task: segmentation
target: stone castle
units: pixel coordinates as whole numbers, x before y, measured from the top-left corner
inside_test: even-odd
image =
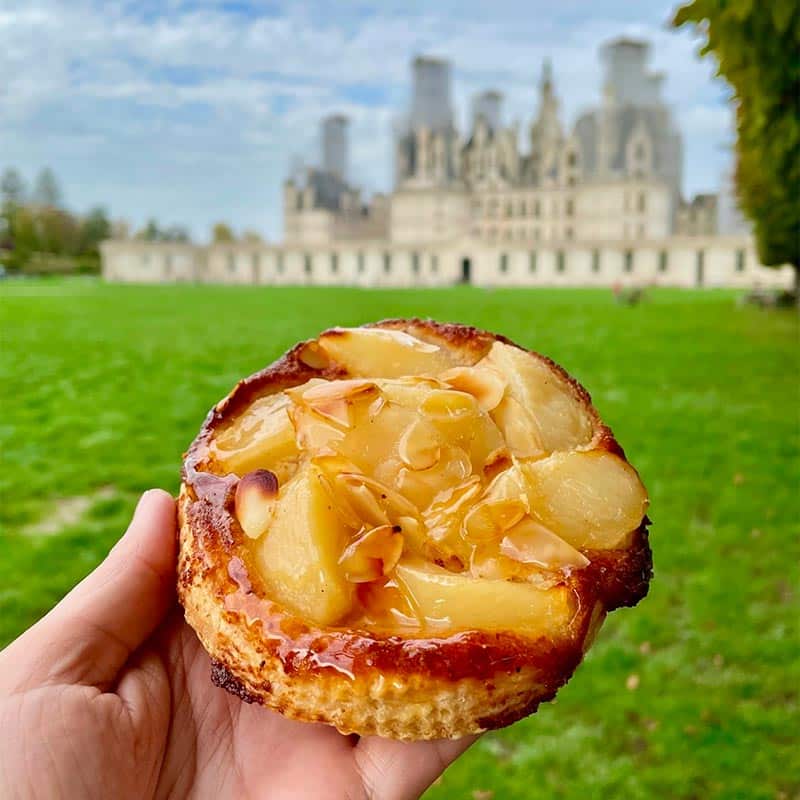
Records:
[[[663,74],[648,70],[649,43],[622,37],[601,48],[605,76],[600,104],[580,115],[570,130],[563,125],[551,64],[545,61],[540,80],[538,106],[526,131],[503,124],[501,92],[489,89],[474,98],[469,133],[463,136],[457,129],[451,95],[451,68],[447,61],[419,56],[413,62],[411,104],[394,131],[395,187],[389,195],[376,194],[367,201],[348,178],[348,119],[338,114],[322,120],[322,165],[297,170],[283,185],[284,240],[280,245],[216,244],[204,247],[111,241],[103,249],[104,274],[110,279],[383,285],[434,285],[467,282],[489,285],[604,285],[656,283],[685,286],[783,285],[791,280],[789,271],[766,270],[758,264],[749,233],[730,199],[706,194],[684,203],[681,196],[683,157],[682,137],[662,96]],[[717,206],[731,209],[723,219]]]

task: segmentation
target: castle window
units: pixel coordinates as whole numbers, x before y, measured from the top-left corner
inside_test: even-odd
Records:
[[[283,274],[284,270],[284,255],[281,250],[277,255],[277,270],[278,274]]]
[[[567,227],[565,230],[565,237],[568,241],[573,239],[573,231],[572,227]]]
[[[419,274],[420,265],[419,262],[419,255],[417,252],[413,252],[411,257],[412,261],[412,270],[415,275]]]
[[[564,273],[566,268],[565,257],[564,251],[560,250],[556,254],[556,271],[559,273]]]
[[[357,270],[359,274],[363,273],[365,268],[364,256],[363,252],[359,251],[357,255]]]
[[[513,203],[509,200],[506,205],[506,216],[509,218],[513,217],[514,212],[513,209]]]
[[[383,269],[384,273],[389,274],[391,270],[391,254],[387,252],[383,253]]]
[[[513,232],[510,228],[505,230],[505,234],[504,237],[506,241],[511,241]]]
[[[534,217],[540,217],[541,209],[540,201],[537,199],[534,204]]]
[[[537,268],[537,255],[536,251],[531,251],[529,254],[529,273],[535,273]]]
[[[527,212],[526,204],[524,200],[519,201],[518,210],[518,214],[521,216],[525,216]]]
[[[735,255],[735,271],[739,273],[743,272],[745,268],[745,251],[742,249],[737,249]]]
[[[260,260],[260,254],[256,252],[252,254],[251,258],[252,266],[252,277],[254,282],[259,282]]]
[[[434,253],[431,257],[431,262],[430,269],[431,273],[436,274],[438,273],[438,255]]]
[[[570,186],[574,186],[576,182],[574,177],[575,176],[571,175],[567,178],[567,185]]]
[[[638,196],[638,200],[637,205],[639,212],[644,212],[646,209],[646,195],[644,192],[640,192]]]
[[[633,251],[627,249],[624,253],[624,272],[629,273],[633,271],[634,262]]]
[[[500,258],[499,268],[501,273],[505,274],[508,270],[508,257],[507,253],[501,253]]]
[[[577,157],[576,153],[571,151],[567,157],[567,163],[569,167],[574,167],[577,163]]]
[[[150,254],[148,253],[143,253],[141,257],[142,264],[145,265],[149,265],[150,261]]]
[[[312,272],[312,262],[310,254],[306,253],[304,256],[304,270],[305,274],[310,276]]]
[[[331,273],[338,273],[339,266],[338,257],[338,253],[331,253],[330,265]]]
[[[236,268],[236,262],[234,253],[230,252],[227,257],[227,269],[229,273],[234,273]]]
[[[169,278],[172,274],[173,260],[172,254],[167,254],[165,257],[165,276]]]
[[[659,251],[658,270],[661,273],[666,273],[668,268],[668,251],[664,250]]]
[[[565,212],[567,216],[573,216],[574,212],[574,203],[571,198],[567,200],[565,206]]]
[[[592,251],[592,259],[591,268],[593,273],[600,273],[600,252],[597,248]]]
[[[638,161],[642,161],[645,156],[645,152],[644,145],[640,142],[636,144],[635,153],[635,159]]]

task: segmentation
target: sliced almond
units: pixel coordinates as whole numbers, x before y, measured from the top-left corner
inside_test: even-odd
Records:
[[[472,544],[482,543],[498,539],[506,531],[522,520],[527,511],[526,505],[520,497],[495,500],[486,500],[473,507],[465,517],[463,527],[463,535],[466,541]]]
[[[301,396],[303,401],[310,405],[322,401],[337,399],[351,399],[361,395],[378,393],[378,386],[372,381],[360,379],[350,379],[348,380],[338,380],[316,383],[304,391]]]
[[[293,395],[295,399],[325,419],[332,421],[348,429],[352,425],[351,410],[352,403],[359,399],[377,395],[378,391],[377,387],[373,382],[364,380],[336,380],[315,382],[301,393]]]
[[[463,519],[470,506],[480,494],[482,486],[478,477],[474,475],[464,483],[441,493],[437,499],[424,514],[424,519],[428,532],[428,536],[435,541],[440,541],[457,536],[460,530]]]
[[[352,509],[356,517],[360,519],[363,524],[372,527],[389,524],[389,517],[384,508],[379,504],[377,499],[370,489],[359,479],[364,476],[347,474],[337,476],[334,482],[335,491],[339,497],[340,502],[345,503]]]
[[[398,526],[384,525],[369,530],[358,536],[343,552],[339,562],[348,581],[356,583],[373,581],[389,573],[396,565],[402,553],[404,540]]]
[[[275,474],[269,470],[259,469],[248,473],[240,479],[237,486],[234,499],[234,507],[235,515],[244,533],[252,539],[258,539],[267,531],[275,513],[279,488],[278,480]]]
[[[485,462],[483,468],[484,477],[491,482],[502,472],[512,466],[512,459],[507,448],[503,447],[496,449],[490,453]]]
[[[332,449],[335,444],[344,438],[344,432],[336,425],[331,423],[330,418],[324,418],[307,407],[295,406],[289,410],[289,416],[295,431],[297,442],[301,448],[313,454],[319,454]]]
[[[358,487],[362,487],[371,494],[387,521],[396,522],[400,517],[407,516],[416,518],[419,514],[418,509],[408,500],[399,493],[376,479],[360,473],[349,472],[338,475],[337,481],[340,486],[345,488],[346,492],[351,492]],[[367,501],[363,492],[357,491],[358,496],[363,498],[371,506],[371,502]]]
[[[434,420],[450,420],[469,415],[475,415],[477,411],[477,406],[475,398],[467,392],[444,389],[434,389],[426,394],[420,407],[420,413]]]
[[[468,454],[461,448],[444,445],[438,462],[431,468],[424,470],[413,470],[403,467],[399,472],[397,478],[397,487],[418,509],[426,509],[443,493],[463,483],[472,474],[472,466]]]
[[[398,453],[403,463],[412,470],[424,470],[432,467],[439,462],[441,454],[440,438],[435,428],[429,422],[419,419],[413,422],[405,431],[399,440]]]
[[[497,407],[502,400],[506,390],[507,382],[501,373],[497,370],[487,366],[480,367],[455,367],[437,376],[440,380],[457,390],[468,393],[474,396],[482,410],[490,411]]]
[[[548,570],[580,569],[590,564],[589,559],[580,552],[547,528],[529,518],[522,521],[506,532],[500,544],[500,554],[525,564],[534,564]]]

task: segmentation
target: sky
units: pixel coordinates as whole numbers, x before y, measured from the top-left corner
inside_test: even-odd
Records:
[[[392,123],[408,107],[411,59],[419,53],[445,57],[453,63],[453,91],[459,125],[465,131],[472,94],[491,87],[504,92],[504,122],[519,121],[523,138],[536,110],[542,60],[550,57],[564,122],[570,128],[579,113],[599,102],[603,75],[597,52],[602,43],[624,33],[652,41],[651,67],[666,72],[665,94],[685,138],[684,192],[715,191],[731,160],[732,118],[726,85],[713,77],[714,61],[697,59],[699,40],[689,31],[668,28],[674,4],[655,0],[559,0],[447,0],[420,2],[409,0],[319,0],[288,2],[265,0],[0,0],[0,170],[15,166],[30,184],[41,167],[51,166],[58,175],[67,206],[80,213],[97,204],[138,228],[151,216],[164,225],[184,224],[198,240],[205,240],[214,221],[227,220],[236,231],[255,230],[273,241],[281,236],[281,185],[295,159],[311,165],[319,161],[318,119],[340,111],[351,117],[350,178],[368,192],[392,189]]]

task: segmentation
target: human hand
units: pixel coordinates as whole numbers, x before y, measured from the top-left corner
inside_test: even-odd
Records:
[[[7,798],[207,798],[331,798],[393,800],[416,797],[474,740],[404,743],[373,737],[348,737],[325,725],[293,722],[263,707],[245,704],[210,682],[210,659],[185,621],[175,598],[176,516],[174,499],[160,490],[144,493],[129,529],[100,565],[41,620],[0,653],[0,797]]]

